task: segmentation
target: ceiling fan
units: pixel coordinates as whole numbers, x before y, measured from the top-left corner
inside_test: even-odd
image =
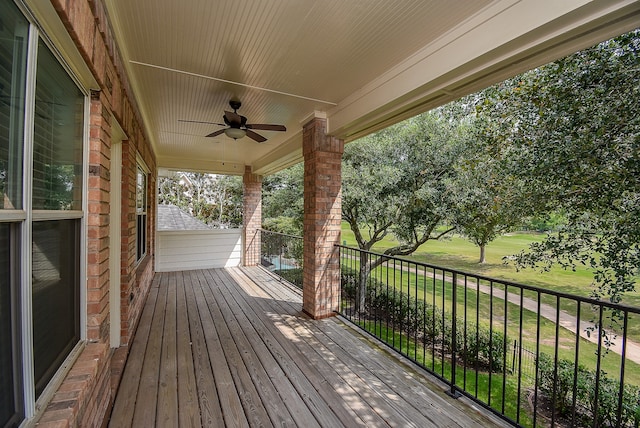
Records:
[[[254,130],[286,131],[285,125],[265,124],[251,124],[247,123],[247,118],[238,114],[237,111],[241,106],[241,101],[232,99],[229,102],[230,107],[235,111],[231,112],[226,110],[223,116],[224,124],[220,123],[196,121],[190,120],[179,120],[180,122],[201,123],[212,124],[222,126],[227,126],[227,128],[221,129],[205,136],[208,137],[215,137],[224,133],[227,136],[236,140],[242,138],[246,135],[255,141],[259,143],[266,141],[265,137],[253,131]]]

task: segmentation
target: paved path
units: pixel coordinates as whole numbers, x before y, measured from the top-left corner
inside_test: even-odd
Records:
[[[597,345],[599,335],[595,324],[582,320],[578,324],[575,316],[561,310],[559,313],[559,322],[560,326],[568,330],[574,334],[578,332],[580,336]],[[640,365],[640,344],[627,340],[626,358]],[[540,316],[556,323],[556,307],[541,303],[540,308]],[[611,339],[613,343],[609,346],[609,350],[622,356],[622,337],[617,336]],[[522,303],[524,308],[535,313],[539,312],[537,300],[524,297]],[[520,305],[520,294],[509,293],[507,297],[508,301],[513,304]],[[494,288],[493,293],[494,297],[504,300],[505,296],[504,290]],[[491,294],[490,286],[480,285],[479,290],[485,294]],[[475,285],[467,284],[467,288],[475,289]],[[465,285],[464,282],[459,280],[458,285]],[[592,330],[591,334],[587,336],[587,330]]]

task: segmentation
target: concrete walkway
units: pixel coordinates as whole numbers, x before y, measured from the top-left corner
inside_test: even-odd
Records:
[[[574,334],[578,334],[582,337],[591,342],[597,345],[599,335],[598,329],[595,324],[582,320],[578,323],[575,316],[561,310],[558,317],[559,325]],[[627,339],[626,358],[640,365],[640,344]],[[555,323],[556,321],[556,308],[546,304],[540,303],[540,316]],[[615,335],[611,340],[613,343],[609,346],[609,350],[619,355],[622,355],[623,349],[623,338]],[[535,313],[538,313],[538,304],[536,300],[527,297],[523,297],[522,304],[524,308]],[[519,294],[509,293],[507,297],[509,302],[520,306],[520,298]],[[493,292],[493,296],[502,300],[506,299],[504,290],[494,288]],[[491,290],[489,286],[479,285],[479,291],[485,294],[490,294]],[[466,284],[467,288],[474,289],[476,285]],[[465,285],[464,281],[457,280],[459,285]],[[588,330],[592,333],[587,335]]]

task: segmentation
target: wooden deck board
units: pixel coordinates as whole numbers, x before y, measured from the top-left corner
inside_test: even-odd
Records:
[[[277,376],[282,375],[276,369],[277,365],[275,361],[262,359],[257,348],[264,344],[260,340],[252,342],[250,338],[257,337],[257,333],[248,321],[243,311],[233,311],[235,302],[227,294],[218,277],[213,277],[207,272],[211,284],[215,284],[215,288],[218,292],[213,293],[217,305],[226,321],[229,333],[237,344],[238,350],[244,350],[238,354],[243,360],[248,373],[270,418],[276,426],[294,426],[294,421],[286,406],[282,406],[280,400],[273,400],[274,396],[280,398],[280,394],[270,377],[270,372]],[[294,401],[295,394],[291,394],[288,399]],[[251,348],[255,352],[248,352]],[[305,422],[309,422],[308,418]]]
[[[176,272],[176,281],[177,303],[176,307],[177,315],[176,326],[177,342],[178,396],[178,426],[184,427],[195,428],[202,426],[198,402],[198,391],[195,373],[195,367],[192,350],[191,332],[189,326],[189,310],[193,310],[187,303],[184,276],[184,272]]]
[[[273,356],[298,394],[298,400],[302,400],[321,426],[334,427],[345,426],[340,420],[359,420],[346,406],[342,405],[331,407],[323,397],[322,392],[327,393],[329,389],[324,380],[319,377],[315,369],[304,359],[303,355],[292,346],[289,338],[284,337],[262,310],[255,308],[256,304],[250,305],[242,298],[238,288],[228,287],[229,294],[239,299],[238,303],[242,305],[247,314],[248,320],[253,326],[268,350]],[[253,290],[259,294],[263,290]]]
[[[135,427],[148,426],[155,426],[156,413],[158,398],[158,384],[164,325],[164,321],[166,313],[166,300],[168,288],[167,283],[167,276],[162,276],[159,284],[157,300],[150,331],[141,372],[136,403],[132,425]]]
[[[111,421],[113,426],[122,427],[130,427],[132,423],[139,383],[138,381],[124,381],[127,379],[134,379],[138,378],[142,368],[146,348],[151,326],[151,321],[153,317],[157,298],[160,277],[158,275],[154,280],[150,289],[144,309],[140,319],[136,334],[131,346],[131,351],[123,371],[123,380],[119,386],[118,393],[121,397],[128,397],[125,399],[116,400],[113,407]]]
[[[327,384],[334,390],[327,394],[325,399],[334,399],[340,397],[340,403],[334,403],[334,407],[346,403],[351,409],[362,421],[367,426],[380,426],[387,423],[398,426],[412,426],[408,420],[390,422],[385,408],[387,403],[377,400],[371,389],[362,384],[361,380],[356,376],[333,355],[328,352],[323,344],[317,341],[314,336],[307,328],[301,326],[300,322],[304,322],[305,318],[299,317],[299,310],[294,309],[289,302],[281,302],[276,299],[267,300],[263,299],[260,304],[270,306],[263,309],[277,309],[271,319],[278,319],[279,330],[288,337],[296,337],[296,347],[318,372],[320,381]],[[343,420],[346,425],[349,420]]]
[[[368,403],[388,424],[395,426],[425,426],[439,422],[427,417],[405,400],[394,400],[398,395],[399,388],[394,388],[382,380],[386,373],[375,373],[371,371],[371,366],[375,366],[375,359],[370,358],[366,352],[359,352],[358,343],[353,340],[346,341],[357,346],[340,347],[331,337],[322,331],[335,324],[334,320],[324,320],[317,323],[296,317],[296,308],[289,301],[293,300],[292,292],[283,287],[271,289],[276,302],[288,313],[287,324],[302,335],[306,329],[312,333],[307,340],[313,348],[320,353],[333,356],[332,360],[335,371],[341,373],[341,377],[356,390],[364,402]],[[264,281],[269,281],[263,276],[258,276]],[[369,420],[368,425],[377,422]]]
[[[176,393],[177,387],[177,308],[176,273],[168,274],[167,295],[162,343],[162,351],[160,362],[160,369],[158,381],[158,400],[156,418],[156,426],[161,427],[176,427],[178,424],[178,398]]]
[[[224,357],[224,353],[222,346],[213,317],[205,300],[203,288],[206,285],[200,282],[204,280],[201,276],[201,272],[195,271],[191,275],[194,292],[203,330],[205,334],[206,350],[212,370],[217,392],[217,396],[222,410],[223,420],[216,421],[219,423],[225,422],[228,426],[249,426],[248,422],[243,409],[241,396],[236,388],[228,362]]]
[[[186,302],[188,309],[188,316],[191,335],[193,362],[198,394],[198,399],[200,415],[203,426],[210,426],[223,420],[223,414],[215,382],[212,367],[208,355],[205,337],[206,334],[201,322],[197,306],[194,290],[194,278],[191,272],[184,272]]]
[[[301,297],[299,291],[280,282],[262,268],[233,268],[163,273],[156,274],[131,350],[114,406],[110,425],[114,427],[145,426],[270,426],[331,427],[372,426],[461,427],[498,426],[493,419],[486,418],[460,400],[454,400],[444,394],[442,385],[434,384],[418,369],[338,318],[314,321],[301,312]]]

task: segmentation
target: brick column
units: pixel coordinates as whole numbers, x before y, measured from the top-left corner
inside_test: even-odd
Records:
[[[262,177],[252,173],[251,166],[246,166],[243,178],[243,219],[244,233],[243,264],[246,266],[255,266],[260,264],[261,238],[259,231],[262,221]]]
[[[326,119],[314,118],[303,127],[304,185],[304,254],[303,277],[303,311],[316,319],[333,316],[338,308],[340,288],[340,277],[339,254],[334,245],[340,243],[341,219],[341,160],[344,147],[343,140],[326,135]]]

